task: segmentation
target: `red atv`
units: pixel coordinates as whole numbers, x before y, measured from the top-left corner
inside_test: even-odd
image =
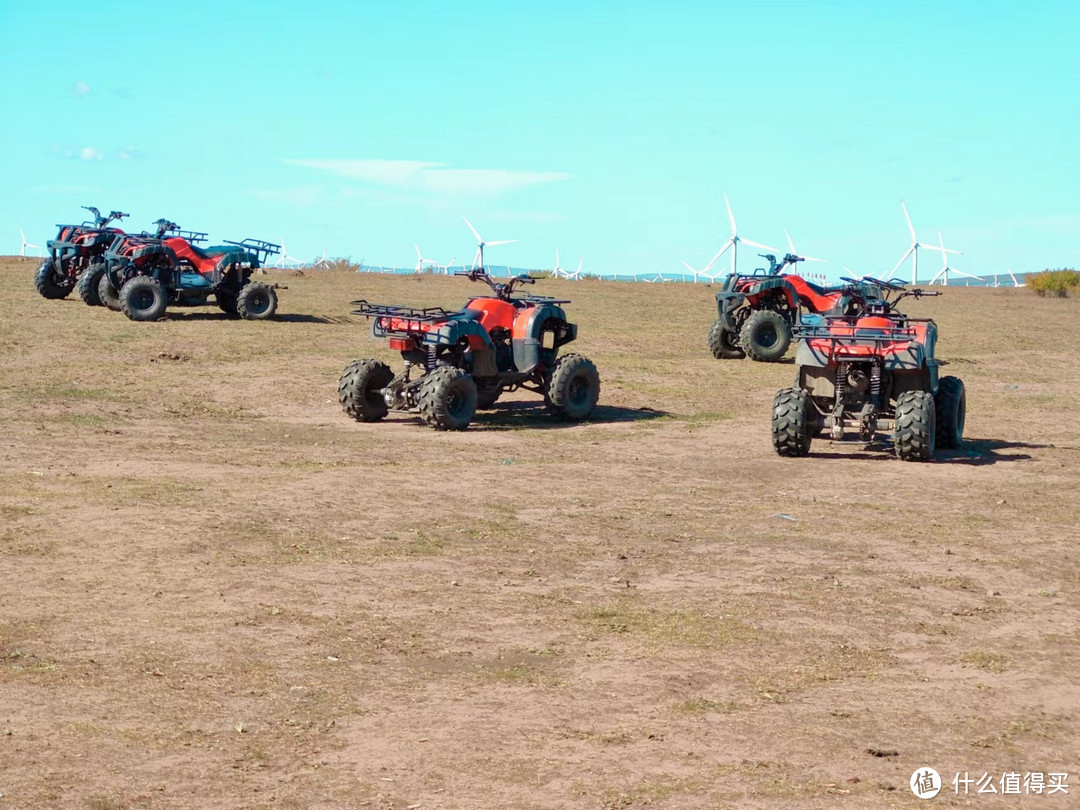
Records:
[[[85,221],[81,225],[59,224],[57,239],[47,241],[49,256],[43,260],[35,276],[35,287],[42,296],[49,299],[66,298],[77,285],[82,277],[103,267],[104,254],[108,248],[123,231],[117,228],[108,227],[111,222],[129,216],[124,212],[113,211],[106,217],[95,207],[84,206],[94,217],[93,221]],[[85,297],[82,286],[79,293]]]
[[[775,397],[772,414],[772,442],[780,456],[807,456],[814,436],[825,429],[834,441],[844,440],[846,429],[855,429],[861,442],[873,442],[882,422],[891,423],[893,449],[901,460],[922,461],[933,459],[936,447],[951,448],[961,446],[966,413],[966,394],[963,382],[954,376],[939,377],[939,362],[935,356],[937,328],[933,320],[910,318],[896,311],[896,304],[908,295],[917,298],[940,293],[905,289],[903,285],[865,277],[859,282],[846,278],[852,298],[859,299],[861,314],[853,316],[805,316],[796,328],[798,373],[794,387],[780,390]],[[879,289],[880,297],[862,299],[861,290],[866,285]]]
[[[789,253],[778,263],[774,255],[761,255],[771,264],[768,270],[760,269],[752,275],[731,274],[726,278],[721,292],[717,293],[718,317],[708,333],[709,348],[716,359],[729,359],[749,356],[752,360],[774,362],[781,360],[790,346],[793,329],[801,312],[818,313],[850,313],[850,299],[845,292],[849,286],[823,287],[811,283],[799,276],[783,273],[784,269],[805,259]],[[872,297],[874,290],[857,284],[862,297]]]
[[[280,251],[278,246],[261,240],[247,239],[202,249],[197,244],[207,238],[205,233],[181,230],[173,223],[163,219],[156,222],[157,230],[154,235],[126,236],[116,242],[106,254],[106,269],[99,286],[100,297],[110,308],[123,311],[130,319],[142,321],[156,320],[164,315],[168,305],[204,305],[212,293],[219,308],[228,313],[254,320],[272,318],[277,306],[277,294],[271,286],[251,280],[251,275],[269,256]]]
[[[589,418],[597,403],[601,382],[595,364],[580,354],[558,355],[559,349],[577,338],[577,325],[568,322],[561,306],[569,301],[537,296],[513,295],[516,286],[535,283],[535,279],[522,274],[499,284],[481,268],[454,274],[486,283],[495,294],[472,299],[460,311],[452,312],[439,307],[423,309],[377,305],[361,300],[352,302],[355,314],[373,318],[372,336],[389,338],[390,347],[401,352],[405,369],[395,376],[387,364],[377,359],[354,360],[339,378],[339,401],[347,414],[358,421],[371,422],[383,419],[390,411],[418,411],[423,420],[437,430],[464,430],[478,409],[490,408],[504,391],[526,389],[543,395],[550,412],[573,422]]]

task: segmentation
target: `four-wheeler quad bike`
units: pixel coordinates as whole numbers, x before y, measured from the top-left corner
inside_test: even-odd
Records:
[[[513,294],[516,286],[535,283],[535,279],[521,274],[504,283],[494,281],[482,268],[454,274],[486,283],[495,294],[471,299],[460,311],[376,305],[363,300],[353,301],[354,314],[373,318],[372,335],[389,339],[390,347],[401,352],[405,368],[396,377],[387,364],[374,358],[353,361],[339,378],[339,400],[346,413],[358,421],[371,422],[383,419],[390,411],[418,411],[423,420],[437,430],[464,430],[478,408],[491,408],[502,392],[522,388],[542,394],[550,411],[570,421],[588,419],[597,404],[601,382],[595,365],[581,354],[558,355],[559,349],[577,338],[577,325],[568,322],[561,305],[570,302],[547,297]]]
[[[760,268],[751,275],[730,274],[725,280],[721,291],[716,294],[718,317],[708,332],[708,344],[713,356],[719,359],[732,359],[747,356],[756,361],[775,362],[784,358],[792,339],[792,330],[801,312],[851,314],[852,298],[844,293],[848,286],[822,287],[811,283],[799,276],[782,272],[784,268],[805,260],[797,255],[787,254],[779,263],[773,255],[760,254],[770,263],[769,269]],[[860,298],[871,298],[876,292],[872,288],[857,282]]]
[[[212,293],[223,312],[252,320],[269,319],[277,310],[277,293],[270,285],[251,280],[252,273],[262,265],[268,256],[279,252],[279,246],[262,240],[248,239],[203,249],[197,245],[206,239],[206,233],[183,231],[174,223],[158,219],[155,235],[123,236],[106,252],[106,271],[99,284],[100,299],[112,308],[121,310],[133,321],[155,321],[164,315],[168,305],[204,305]]]
[[[935,351],[937,327],[933,320],[910,318],[895,310],[901,298],[940,294],[864,277],[860,283],[848,278],[850,294],[857,299],[864,284],[878,288],[881,298],[861,300],[862,310],[858,315],[806,315],[796,328],[798,373],[793,387],[778,391],[772,409],[772,441],[778,455],[793,457],[808,455],[813,437],[825,430],[834,441],[843,441],[847,427],[856,430],[861,441],[873,442],[883,422],[891,424],[893,449],[900,459],[914,461],[931,460],[937,447],[950,448],[961,446],[966,412],[966,396],[963,382],[954,376],[940,376]]]
[[[111,222],[127,217],[126,213],[115,211],[104,217],[96,207],[83,206],[93,214],[93,221],[84,221],[81,225],[59,224],[57,238],[47,242],[49,255],[43,260],[35,275],[35,286],[39,293],[48,300],[66,298],[87,273],[93,273],[103,266],[103,258],[106,251],[116,238],[124,233],[121,229],[108,227]]]

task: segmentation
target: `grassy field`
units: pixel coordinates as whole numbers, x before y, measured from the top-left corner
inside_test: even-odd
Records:
[[[778,459],[769,442],[769,413],[774,390],[791,383],[793,365],[712,360],[705,347],[715,288],[688,285],[540,282],[535,291],[572,298],[581,351],[597,362],[604,384],[594,421],[570,427],[547,417],[535,395],[513,395],[463,433],[439,434],[400,414],[372,426],[349,421],[336,402],[337,375],[354,357],[393,357],[349,311],[349,300],[456,306],[480,290],[463,279],[279,272],[280,316],[267,324],[229,320],[215,308],[176,310],[164,321],[144,325],[73,299],[47,302],[32,290],[33,260],[0,260],[0,808],[413,808],[851,808],[924,806],[907,787],[916,767],[943,773],[1070,772],[1070,795],[1024,797],[1025,807],[1067,807],[1080,791],[1080,362],[1080,301],[1039,299],[1027,289],[953,289],[909,308],[940,323],[939,354],[968,386],[967,445],[928,464],[905,464],[884,453],[819,441],[810,459]],[[1017,797],[955,795],[948,784],[937,804],[1014,808]]]

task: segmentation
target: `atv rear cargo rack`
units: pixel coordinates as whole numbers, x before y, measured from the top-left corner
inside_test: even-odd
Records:
[[[193,244],[198,244],[208,241],[208,232],[197,232],[190,230],[186,230],[178,228],[170,228],[165,232],[174,237],[179,237]]]
[[[800,321],[791,331],[795,340],[827,340],[857,344],[891,343],[906,339],[910,340],[918,338],[918,332],[913,324],[932,323],[932,319],[906,318],[904,326],[857,326],[855,319],[844,317],[837,318],[825,318],[823,324],[806,324]],[[838,327],[849,330],[851,334],[838,334],[833,330]]]
[[[420,322],[432,322],[445,319],[456,313],[440,307],[418,308],[400,306],[372,304],[360,298],[349,303],[357,308],[352,310],[352,314],[368,317],[388,317]]]
[[[224,240],[225,244],[235,245],[257,254],[260,264],[264,264],[270,255],[275,255],[280,253],[281,249],[280,245],[263,240],[251,238],[247,238],[241,241]]]

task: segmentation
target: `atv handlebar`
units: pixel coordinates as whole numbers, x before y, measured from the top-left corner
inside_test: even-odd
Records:
[[[471,281],[483,281],[490,287],[497,297],[503,300],[509,300],[515,286],[522,284],[535,284],[537,279],[524,274],[512,277],[505,283],[496,282],[487,272],[481,269],[475,269],[468,271],[456,271],[453,275],[466,277]]]

